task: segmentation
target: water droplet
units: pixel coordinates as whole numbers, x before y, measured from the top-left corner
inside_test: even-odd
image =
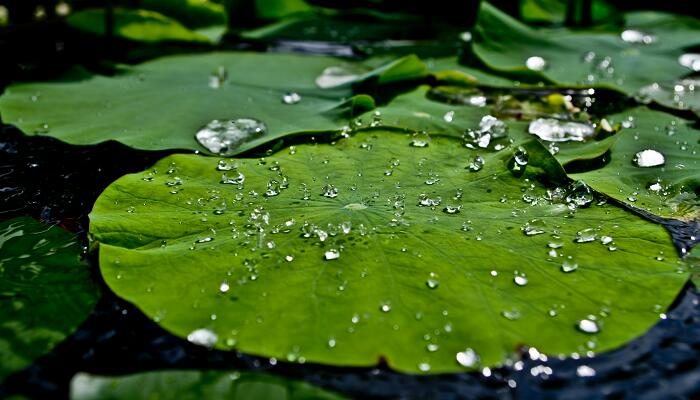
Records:
[[[552,142],[579,141],[583,141],[593,137],[595,131],[592,125],[578,122],[562,121],[552,118],[538,118],[530,123],[528,129],[529,133],[535,135],[544,140]]]
[[[426,345],[426,350],[429,352],[435,352],[439,350],[439,346],[437,344],[433,343],[430,343]]]
[[[527,285],[528,281],[527,277],[522,275],[516,275],[513,280],[515,284],[519,286],[523,286]]]
[[[284,104],[291,105],[299,103],[302,99],[302,98],[298,93],[294,92],[290,92],[285,94],[282,96],[282,101]]]
[[[328,184],[322,188],[322,193],[320,194],[326,197],[331,198],[335,198],[339,195],[339,191],[335,186]]]
[[[576,371],[576,375],[580,377],[591,377],[596,375],[596,370],[586,365],[581,365],[577,367]]]
[[[206,237],[195,240],[195,243],[206,243],[210,242],[214,240],[212,237]]]
[[[600,242],[604,245],[607,245],[613,242],[613,238],[609,236],[603,236],[600,238]]]
[[[501,315],[505,318],[512,321],[520,319],[521,315],[519,311],[514,309],[510,310],[505,310],[501,312]]]
[[[225,281],[220,284],[219,291],[222,293],[227,293],[230,289],[230,285]]]
[[[663,154],[658,151],[651,149],[647,149],[636,153],[632,160],[633,164],[638,167],[644,167],[644,168],[661,166],[665,164],[665,158]]]
[[[655,42],[656,38],[652,36],[636,30],[629,29],[622,32],[620,36],[622,40],[628,43],[635,44],[643,44],[647,45]]]
[[[228,162],[224,160],[219,160],[219,161],[216,168],[218,171],[229,171],[234,170],[238,168],[237,164],[233,162]]]
[[[327,344],[329,348],[335,348],[336,346],[336,339],[332,337],[328,340]]]
[[[266,197],[273,197],[279,195],[281,191],[280,183],[276,180],[272,179],[268,182],[266,191],[263,195]]]
[[[532,219],[520,228],[525,235],[531,236],[541,234],[546,232],[545,226],[545,222],[540,219]]]
[[[582,243],[591,242],[597,239],[597,235],[593,229],[592,228],[588,228],[581,231],[578,231],[576,234],[575,242]]]
[[[228,77],[227,71],[225,67],[220,66],[210,74],[209,79],[209,87],[214,89],[218,89],[222,87],[226,81]]]
[[[566,260],[562,263],[561,267],[561,271],[565,273],[569,273],[574,271],[578,269],[578,264],[575,263],[570,260]]]
[[[521,146],[514,152],[514,161],[517,166],[521,167],[525,167],[528,163],[529,159],[529,155],[525,148]]]
[[[443,118],[447,123],[453,122],[455,112],[453,111],[449,111],[444,114]]]
[[[485,160],[481,157],[482,156],[476,155],[473,160],[468,166],[469,170],[473,172],[477,172],[481,170],[484,166],[485,164]]]
[[[431,272],[426,282],[427,287],[431,289],[435,289],[439,286],[438,275],[433,272]]]
[[[431,198],[426,194],[420,194],[419,196],[419,200],[418,205],[424,207],[429,207],[438,206],[441,202],[441,198],[439,197],[435,198]]]
[[[456,360],[458,364],[466,368],[473,368],[477,366],[480,362],[480,358],[478,354],[471,348],[467,348],[467,349],[463,351],[456,354]]]
[[[581,331],[582,332],[592,334],[599,333],[600,329],[597,323],[594,321],[590,319],[582,319],[577,325],[577,329]]]
[[[234,120],[213,120],[195,134],[196,140],[204,147],[213,153],[221,155],[231,155],[243,144],[265,135],[267,128],[263,122],[252,118],[239,118]]]
[[[678,62],[683,66],[692,70],[693,71],[700,71],[700,53],[687,53],[682,55],[678,58]]]
[[[391,307],[390,303],[386,302],[380,305],[380,309],[382,312],[387,313],[391,311]]]
[[[359,78],[359,75],[342,66],[331,66],[324,69],[321,74],[316,78],[315,83],[319,88],[326,89],[342,86],[351,82]]]
[[[191,332],[187,337],[188,341],[194,344],[211,348],[215,345],[218,340],[218,336],[212,331],[206,328],[202,328]]]
[[[335,260],[339,258],[340,257],[340,253],[338,250],[334,249],[330,249],[324,253],[324,256],[325,260]]]
[[[459,213],[462,207],[461,205],[459,206],[457,206],[447,205],[443,210],[444,213],[449,214],[455,214]]]
[[[527,59],[525,64],[527,68],[533,71],[542,71],[547,67],[547,63],[545,59],[539,56],[532,56]]]
[[[426,363],[420,363],[418,366],[419,370],[423,372],[426,372],[430,370],[431,368],[430,364]]]

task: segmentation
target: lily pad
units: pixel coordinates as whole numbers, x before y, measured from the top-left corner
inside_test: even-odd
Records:
[[[142,9],[152,10],[161,13],[177,20],[187,27],[194,29],[212,26],[217,26],[226,25],[227,21],[226,11],[223,5],[207,0],[140,0],[139,5]]]
[[[649,110],[643,106],[608,117],[611,121],[625,124],[629,127],[616,134],[614,143],[610,149],[609,159],[594,169],[570,174],[572,178],[582,180],[596,190],[624,203],[662,217],[686,220],[698,220],[700,216],[700,157],[698,156],[700,131],[692,127],[693,122],[661,112]],[[643,153],[647,149],[661,154],[660,164],[642,167],[634,160],[637,155],[655,155],[651,152]],[[595,159],[599,154],[590,152],[581,152],[582,158],[587,154]]]
[[[8,376],[29,366],[35,359],[49,351],[73,332],[92,310],[98,298],[98,289],[92,281],[88,267],[79,258],[81,248],[75,236],[56,227],[48,227],[30,218],[22,217],[0,223],[0,382]]]
[[[70,400],[124,400],[171,399],[194,400],[205,399],[258,400],[278,399],[283,400],[340,400],[344,397],[303,382],[262,373],[212,370],[208,371],[175,370],[147,372],[119,377],[98,376],[82,373],[77,374],[71,381]]]
[[[647,330],[672,301],[687,280],[664,228],[617,207],[578,198],[577,192],[544,188],[537,178],[562,176],[561,167],[538,142],[518,140],[504,151],[470,150],[458,139],[434,134],[427,143],[410,134],[377,129],[359,132],[332,145],[306,144],[290,147],[264,159],[219,160],[195,155],[175,155],[164,158],[145,174],[126,175],[108,187],[98,199],[91,214],[91,235],[99,244],[100,267],[106,283],[118,295],[135,304],[166,329],[197,344],[299,362],[313,362],[345,366],[371,366],[383,361],[396,370],[411,372],[451,372],[505,363],[521,345],[533,346],[548,354],[564,355],[615,348]],[[576,208],[586,201],[590,208]]]
[[[640,89],[658,80],[678,79],[690,71],[678,62],[678,58],[684,53],[683,49],[700,43],[700,24],[694,18],[649,12],[627,13],[625,28],[616,33],[584,33],[565,30],[539,30],[528,27],[483,1],[475,30],[474,52],[488,67],[503,73],[530,73],[543,79],[566,85],[593,85],[614,88],[635,96]]]
[[[148,42],[179,41],[209,43],[208,37],[197,33],[187,28],[175,20],[154,11],[117,8],[114,12],[114,36],[135,41]],[[104,9],[85,9],[72,14],[66,18],[66,23],[73,28],[96,35],[105,35],[105,24],[106,18]]]
[[[352,97],[352,84],[389,83],[422,77],[426,74],[424,65],[416,57],[404,57],[373,70],[361,64],[344,62],[334,58],[276,54],[238,53],[214,53],[210,54],[166,57],[134,67],[115,77],[93,76],[77,81],[17,84],[9,87],[0,99],[0,110],[5,121],[16,125],[29,135],[50,135],[72,144],[94,144],[109,140],[116,140],[133,147],[146,150],[183,149],[207,151],[195,138],[195,133],[213,120],[255,119],[265,124],[266,128],[249,136],[243,136],[238,146],[230,149],[229,153],[239,153],[276,139],[302,132],[325,132],[339,129],[348,123],[347,113],[337,111],[351,103],[342,100]],[[316,80],[327,67],[337,67],[335,73],[321,83],[326,89],[317,88]],[[291,93],[298,95],[299,100],[285,104],[284,96]],[[162,112],[167,106],[167,116]]]

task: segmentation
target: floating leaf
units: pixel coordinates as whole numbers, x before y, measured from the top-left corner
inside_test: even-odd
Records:
[[[168,399],[195,400],[205,399],[256,400],[281,399],[290,400],[341,400],[341,396],[311,385],[305,382],[286,379],[282,377],[260,373],[231,371],[197,371],[175,370],[173,371],[163,371],[147,372],[119,377],[98,376],[82,373],[77,374],[71,381],[70,400],[133,400]]]
[[[115,77],[92,76],[79,81],[17,84],[9,87],[0,99],[0,108],[5,122],[17,124],[28,135],[50,135],[72,144],[93,144],[109,140],[116,140],[133,147],[147,150],[176,149],[207,150],[195,139],[195,133],[214,120],[229,121],[252,119],[262,122],[265,128],[254,135],[239,135],[235,146],[228,146],[227,154],[239,153],[268,142],[301,132],[325,132],[340,129],[349,122],[342,108],[355,103],[344,101],[353,95],[352,86],[360,84],[367,86],[420,78],[426,74],[425,66],[414,56],[408,56],[380,66],[374,70],[362,64],[343,62],[334,58],[276,54],[238,53],[214,53],[210,54],[166,57],[134,67]],[[290,104],[284,100],[291,92],[301,100]],[[323,89],[316,86],[323,75]],[[362,105],[370,104],[364,96]],[[165,106],[168,114],[162,114]]]
[[[522,345],[534,346],[548,354],[602,351],[620,346],[649,328],[659,318],[655,304],[669,305],[687,280],[687,274],[678,274],[679,262],[663,228],[607,203],[580,209],[565,189],[546,191],[536,177],[562,175],[561,167],[538,142],[519,139],[502,151],[468,149],[457,139],[434,134],[427,145],[418,146],[415,135],[381,130],[366,130],[330,145],[305,144],[285,149],[263,160],[243,159],[222,160],[194,155],[174,155],[157,162],[153,180],[144,181],[141,174],[123,176],[99,197],[91,215],[91,234],[99,244],[100,267],[105,280],[115,293],[133,303],[171,332],[203,346],[241,351],[291,361],[350,366],[372,366],[383,360],[397,370],[415,372],[450,372],[500,364]],[[576,264],[575,272],[562,272],[563,262]],[[479,156],[479,169],[470,168]]]
[[[610,87],[635,95],[642,88],[658,80],[678,79],[690,71],[678,62],[684,48],[700,43],[700,24],[693,18],[656,13],[644,12],[627,14],[625,30],[618,33],[585,33],[562,30],[537,30],[524,25],[484,2],[481,9],[475,30],[474,53],[488,66],[499,72],[527,74],[533,79],[549,80],[566,85],[597,85]]]
[[[692,122],[642,107],[608,117],[612,121],[622,123],[628,126],[615,135],[616,140],[610,149],[609,162],[595,163],[592,170],[583,170],[569,175],[573,178],[583,180],[594,189],[624,203],[662,217],[689,220],[700,218],[700,163],[698,139],[700,132],[692,127]],[[654,156],[656,152],[658,156],[644,164],[637,158],[643,156]],[[595,157],[596,153],[587,153]]]
[[[30,218],[22,217],[0,223],[0,382],[9,375],[27,367],[37,358],[46,353],[72,333],[93,309],[98,297],[98,289],[92,281],[88,267],[78,259],[81,249],[75,236],[56,227],[47,227]]]
[[[175,19],[184,25],[190,28],[201,28],[209,26],[222,25],[226,25],[227,21],[226,12],[223,5],[207,0],[141,0],[138,5],[144,9],[155,11]]]
[[[209,43],[209,39],[205,36],[190,30],[175,20],[154,11],[116,8],[114,12],[114,35],[121,38],[136,41],[148,42],[179,41]],[[85,9],[72,14],[66,18],[66,23],[73,28],[89,33],[99,35],[105,35],[105,24],[106,18],[104,9]]]

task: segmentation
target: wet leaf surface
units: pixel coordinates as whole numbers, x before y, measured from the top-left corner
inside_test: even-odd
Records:
[[[658,318],[657,303],[665,309],[688,279],[663,228],[610,205],[594,205],[571,212],[566,200],[545,201],[546,191],[535,179],[544,170],[554,174],[557,164],[537,142],[518,142],[502,152],[480,152],[485,164],[475,173],[467,165],[478,154],[454,139],[434,135],[427,146],[417,146],[414,136],[379,130],[363,132],[332,145],[301,145],[280,152],[263,160],[237,159],[221,162],[217,159],[192,155],[169,156],[146,174],[127,175],[110,186],[98,200],[91,216],[91,232],[100,244],[100,266],[106,283],[119,295],[132,302],[174,334],[201,345],[242,351],[295,362],[304,361],[350,366],[371,366],[382,360],[402,372],[446,372],[499,364],[523,343],[549,354],[610,350],[642,333]]]

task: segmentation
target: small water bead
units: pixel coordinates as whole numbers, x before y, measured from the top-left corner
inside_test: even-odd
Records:
[[[606,245],[607,245],[613,242],[613,238],[609,236],[602,236],[600,239],[601,244]]]
[[[547,63],[545,59],[539,56],[531,56],[526,60],[525,64],[527,68],[533,71],[542,71],[547,67]]]
[[[418,133],[414,134],[410,143],[410,146],[414,147],[423,148],[428,147],[431,141],[430,136],[426,133]]]
[[[429,363],[427,363],[423,362],[425,363],[420,363],[418,366],[419,370],[423,372],[427,372],[430,371],[431,367]]]
[[[431,207],[440,205],[442,199],[439,197],[435,198],[431,198],[426,194],[420,194],[419,196],[419,200],[418,205],[424,207]]]
[[[456,206],[448,205],[443,208],[443,212],[447,214],[455,214],[460,213],[462,206]]]
[[[225,281],[221,283],[219,287],[219,291],[222,293],[227,293],[230,289],[230,285]]]
[[[514,283],[519,286],[526,286],[528,282],[528,280],[526,276],[522,275],[515,275],[513,279]]]
[[[449,122],[447,123],[453,122],[455,113],[454,111],[449,111],[445,113],[443,117],[444,121]]]
[[[633,157],[632,161],[635,166],[645,168],[663,166],[665,163],[665,158],[663,154],[656,150],[651,149],[647,149],[637,152]]]
[[[601,330],[600,329],[598,325],[597,322],[594,321],[590,319],[583,319],[576,325],[577,329],[584,333],[593,334],[597,333]]]
[[[593,126],[588,124],[577,122],[563,121],[552,118],[538,118],[530,123],[528,129],[529,133],[535,135],[544,140],[552,142],[584,141],[592,137],[595,133]]]
[[[196,240],[195,243],[201,244],[202,243],[206,243],[210,242],[214,240],[214,238],[210,237],[205,237]]]
[[[472,348],[468,348],[463,351],[456,354],[456,360],[458,364],[466,368],[473,368],[478,366],[480,362],[480,357]]]
[[[210,122],[203,128],[196,132],[195,137],[198,143],[213,153],[226,156],[235,153],[236,149],[245,143],[265,135],[267,128],[265,124],[257,119],[249,118],[239,118],[232,120],[214,120]]]
[[[578,231],[576,234],[575,242],[579,243],[583,243],[595,241],[597,239],[597,235],[593,229],[592,228],[588,228],[581,231]]]
[[[700,71],[700,53],[688,53],[681,55],[678,59],[679,64],[694,71]]]
[[[338,250],[334,249],[330,249],[324,253],[324,259],[327,260],[334,260],[339,259],[340,255],[340,253]]]
[[[339,191],[335,186],[328,184],[322,188],[322,192],[321,195],[328,198],[335,198],[339,195]]]
[[[629,29],[624,31],[619,35],[624,42],[634,44],[643,44],[647,45],[652,43],[656,41],[656,38],[652,36],[636,30]]]
[[[212,348],[216,344],[218,340],[218,336],[212,331],[206,328],[202,328],[191,332],[187,337],[187,340],[192,343],[197,345],[204,346],[208,348]]]
[[[573,272],[578,269],[578,264],[570,260],[566,260],[562,263],[561,267],[561,271],[565,273],[568,273]]]
[[[531,236],[536,235],[542,234],[546,232],[545,222],[540,219],[532,219],[521,227],[521,229],[525,235]]]
[[[345,67],[341,66],[331,66],[324,69],[321,74],[316,78],[315,82],[318,87],[322,89],[326,89],[333,88],[345,85],[359,78],[359,75]]]
[[[289,105],[293,105],[299,103],[302,99],[302,98],[298,93],[294,92],[288,92],[290,93],[285,93],[282,97],[282,102],[285,104]]]
[[[517,310],[514,309],[510,310],[505,310],[501,312],[501,316],[511,321],[513,321],[517,320],[521,318],[521,313]]]
[[[242,185],[245,181],[245,176],[243,173],[236,171],[235,170],[233,174],[223,174],[221,178],[220,183],[225,184],[229,184]]]
[[[183,183],[182,179],[178,177],[174,177],[174,178],[165,182],[165,185],[171,187],[175,186],[179,186],[183,184]]]
[[[520,167],[525,167],[528,163],[529,159],[529,155],[527,151],[524,147],[521,146],[514,152],[513,159],[516,165]]]
[[[210,74],[209,79],[209,87],[214,89],[218,89],[222,87],[228,78],[228,74],[226,68],[222,66],[220,66]]]
[[[386,302],[384,303],[382,303],[379,308],[380,308],[380,311],[387,313],[391,311],[391,307],[390,303]]]
[[[229,171],[234,170],[238,168],[237,164],[233,162],[228,162],[225,160],[219,160],[218,164],[217,165],[216,170],[221,171]]]
[[[464,133],[463,138],[466,146],[473,149],[478,148],[491,148],[495,150],[501,150],[504,146],[501,144],[497,144],[491,143],[498,139],[502,139],[507,137],[508,126],[502,121],[490,115],[485,115],[480,121],[478,129],[469,129]]]
[[[472,172],[477,172],[484,168],[485,162],[485,161],[481,156],[477,155],[476,155],[471,163],[469,164],[468,169]]]
[[[433,272],[431,272],[426,282],[426,286],[431,289],[436,289],[439,285],[438,275]]]

